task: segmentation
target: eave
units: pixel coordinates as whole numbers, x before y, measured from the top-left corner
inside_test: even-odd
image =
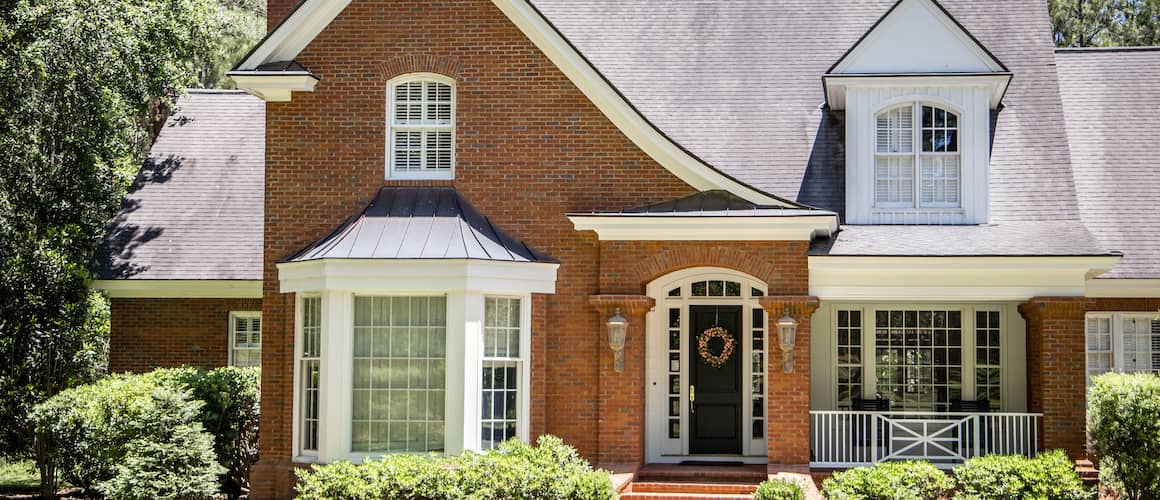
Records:
[[[568,214],[577,231],[594,230],[601,241],[633,240],[644,241],[810,241],[816,237],[828,237],[838,230],[838,219],[836,215],[823,213],[818,215],[739,217],[649,215],[612,215]]]
[[[1024,300],[1038,296],[1083,296],[1088,279],[1112,268],[1122,257],[1118,255],[1081,255],[1077,256],[809,256],[809,294],[832,300],[973,300],[984,297],[990,300]]]
[[[844,110],[846,90],[851,87],[872,88],[901,87],[987,87],[990,92],[990,109],[998,109],[1013,77],[1011,72],[996,72],[994,73],[926,73],[904,74],[839,74],[829,73],[821,77],[827,105],[831,110]]]
[[[95,280],[90,283],[90,288],[103,291],[112,298],[262,298],[262,280],[201,280],[197,279],[179,280],[157,280],[123,279],[121,280]]]
[[[312,92],[320,79],[309,72],[250,71],[232,71],[226,74],[233,79],[238,88],[268,102],[286,102],[291,100],[293,92],[298,91]]]

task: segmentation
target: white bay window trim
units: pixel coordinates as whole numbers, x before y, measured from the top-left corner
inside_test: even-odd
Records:
[[[517,375],[517,385],[515,389],[517,396],[517,404],[515,420],[516,426],[516,438],[526,441],[530,438],[530,382],[531,322],[531,304],[530,295],[495,295],[489,294],[484,297],[484,327],[481,331],[480,353],[481,365],[479,372],[482,378],[483,368],[489,366],[515,366]],[[492,299],[505,300],[516,300],[519,310],[517,338],[517,354],[513,357],[509,351],[506,356],[488,356],[485,342],[487,338],[486,331],[487,303]],[[481,378],[480,385],[480,398],[486,389]],[[485,449],[484,442],[482,434],[480,439],[480,449]],[[494,417],[488,421],[508,420]],[[482,402],[475,407],[482,411]],[[477,420],[482,423],[484,420],[481,414]],[[482,432],[482,425],[478,428]]]
[[[317,454],[301,451],[300,430],[294,433],[298,461],[324,463],[342,459],[353,460],[381,456],[381,452],[352,452],[352,364],[355,296],[446,296],[446,353],[444,453],[453,454],[481,448],[481,411],[485,296],[520,298],[521,309],[519,401],[517,438],[527,440],[530,435],[530,358],[531,293],[554,293],[557,264],[446,260],[438,261],[410,260],[324,260],[278,264],[282,292],[294,292],[301,297],[320,296],[322,301],[321,389],[319,442]],[[295,429],[301,429],[301,370],[296,363],[295,384]],[[300,352],[302,316],[300,305],[296,314],[296,352]],[[388,282],[393,288],[382,288]]]

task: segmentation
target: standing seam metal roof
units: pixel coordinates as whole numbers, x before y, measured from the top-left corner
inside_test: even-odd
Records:
[[[342,225],[330,235],[315,242],[281,262],[299,262],[322,259],[471,259],[497,261],[552,263],[556,261],[512,237],[493,224],[452,187],[384,187],[363,211]]]

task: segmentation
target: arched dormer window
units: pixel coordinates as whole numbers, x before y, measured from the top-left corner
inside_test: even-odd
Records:
[[[391,178],[408,179],[454,179],[455,127],[455,89],[453,80],[439,75],[429,74],[410,74],[388,82],[388,161],[387,176]]]
[[[915,102],[891,108],[878,114],[876,118],[875,174],[875,208],[957,208],[961,206],[961,167],[959,147],[959,118],[957,114],[937,106]]]

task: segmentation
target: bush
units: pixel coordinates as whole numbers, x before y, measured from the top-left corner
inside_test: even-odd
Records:
[[[913,461],[883,462],[871,467],[860,467],[837,473],[823,482],[824,495],[832,500],[933,500],[948,493],[954,486],[953,481],[943,472],[928,462]]]
[[[1099,461],[1101,483],[1113,488],[1126,499],[1160,499],[1160,376],[1145,374],[1124,375],[1111,373],[1095,377],[1093,386],[1088,395],[1087,427],[1089,437]]]
[[[800,485],[792,481],[781,479],[770,479],[759,484],[753,496],[753,500],[805,500],[805,495]]]
[[[955,480],[959,487],[959,492],[954,498],[974,500],[1000,500],[1014,498],[1062,500],[1081,500],[1094,498],[1094,491],[1085,487],[1066,453],[1061,450],[1054,450],[1037,455],[1034,459],[1016,455],[990,455],[971,459],[954,469]]]
[[[216,484],[203,481],[206,476],[215,477],[225,471],[213,460],[212,439],[204,433],[198,416],[204,405],[182,388],[165,382],[155,374],[139,375],[116,375],[94,383],[63,391],[35,408],[32,417],[37,429],[37,438],[48,452],[51,463],[69,483],[84,488],[87,492],[102,491],[114,498],[135,498],[140,492],[122,496],[128,488],[138,487],[145,478],[162,479],[158,468],[164,468],[165,481],[180,483],[169,487],[185,497],[207,496],[215,492]],[[166,494],[163,490],[149,495],[155,497]]]
[[[607,472],[593,470],[572,448],[554,436],[542,436],[534,447],[516,440],[509,440],[494,450],[484,453],[466,452],[458,456],[435,456],[393,455],[356,465],[346,462],[315,466],[310,470],[298,470],[298,498],[307,500],[340,498],[353,499],[445,500],[467,498],[482,500],[497,499],[534,499],[607,500],[617,497]]]
[[[227,471],[221,478],[221,491],[234,497],[249,489],[249,473],[252,465],[258,461],[259,392],[260,372],[258,368],[243,368],[229,367],[207,370],[186,367],[173,369],[157,370],[159,376],[185,387],[191,392],[192,397],[205,403],[198,417],[205,430],[213,435],[213,447],[217,462],[226,467]]]

